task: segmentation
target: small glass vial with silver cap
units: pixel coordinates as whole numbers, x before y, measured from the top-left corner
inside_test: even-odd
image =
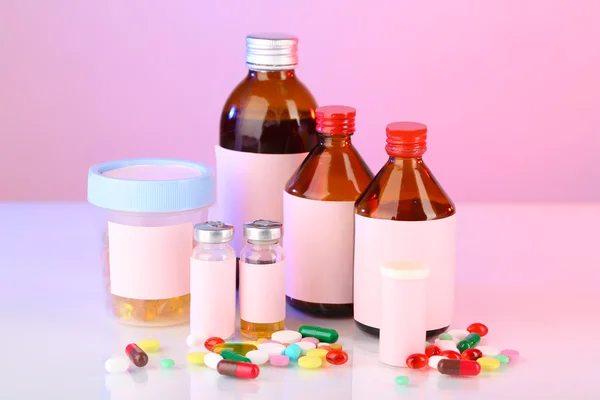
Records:
[[[284,329],[286,310],[285,287],[285,255],[280,243],[282,236],[282,223],[268,220],[257,220],[245,223],[243,231],[247,244],[242,250],[240,257],[239,270],[240,332],[242,336],[253,338],[270,338],[272,333]]]
[[[234,227],[219,221],[210,221],[194,225],[194,238],[197,242],[192,252],[190,270],[190,291],[191,295],[190,318],[190,336],[200,340],[212,337],[230,338],[235,333],[236,313],[236,255],[230,243],[234,236]]]

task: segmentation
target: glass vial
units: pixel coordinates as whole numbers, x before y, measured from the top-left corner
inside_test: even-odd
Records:
[[[279,243],[282,236],[282,223],[266,220],[257,220],[244,224],[243,233],[247,243],[240,254],[239,271],[240,332],[242,336],[253,338],[270,338],[272,333],[284,329],[284,323],[286,312],[285,287],[285,258],[283,249]]]
[[[234,227],[219,221],[210,221],[194,225],[194,238],[196,242],[191,258],[190,281],[191,300],[190,313],[190,333],[196,337],[205,338],[211,337],[230,338],[235,333],[236,313],[236,255],[230,243],[234,236]]]
[[[431,275],[427,281],[427,308],[426,323],[428,336],[436,335],[444,331],[450,324],[453,312],[456,238],[455,227],[456,223],[455,206],[425,164],[422,157],[426,150],[427,126],[413,122],[397,122],[387,125],[387,142],[386,149],[389,159],[357,201],[355,215],[354,305],[354,318],[359,328],[374,335],[379,335],[381,312],[379,301],[381,289],[378,267],[389,260],[409,260],[429,265]]]
[[[355,132],[356,109],[345,106],[326,106],[316,109],[317,131],[319,135],[319,143],[310,153],[299,168],[290,178],[284,193],[284,221],[286,228],[286,239],[283,245],[286,252],[286,292],[288,304],[303,312],[326,317],[352,317],[353,307],[354,208],[355,201],[371,182],[373,174],[351,142],[351,137]]]
[[[283,205],[282,192],[287,181],[317,142],[315,127],[315,113],[316,103],[311,93],[297,77],[295,70],[298,63],[298,39],[294,36],[282,34],[253,34],[246,37],[246,63],[248,70],[246,77],[231,93],[223,108],[220,125],[220,141],[216,148],[216,166],[218,173],[216,188],[217,192],[217,203],[216,212],[220,220],[230,222],[239,232],[245,222],[261,218],[276,221],[283,221]],[[235,237],[232,244],[238,256],[244,244],[242,237]]]

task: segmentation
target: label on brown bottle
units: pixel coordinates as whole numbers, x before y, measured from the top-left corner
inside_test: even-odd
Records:
[[[378,219],[355,215],[354,284],[354,319],[362,324],[375,328],[380,328],[380,307],[381,285],[379,269],[384,262],[397,261],[409,261],[425,263],[431,272],[427,282],[427,330],[436,330],[450,325],[453,311],[454,301],[456,238],[456,215],[437,220],[425,221],[399,221]]]
[[[306,157],[309,153],[285,154],[261,154],[228,150],[218,145],[216,145],[216,198],[217,204],[211,218],[233,225],[236,229],[236,233],[231,243],[238,256],[245,243],[242,233],[244,222],[261,219],[283,222],[283,198],[282,193],[288,180]]]
[[[352,304],[353,293],[352,280],[353,282],[354,201],[321,201],[302,198],[284,192],[284,248],[286,256],[286,295],[296,300],[325,304]]]

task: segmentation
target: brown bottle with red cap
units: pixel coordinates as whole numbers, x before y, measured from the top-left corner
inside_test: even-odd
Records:
[[[355,131],[355,108],[343,106],[325,106],[316,109],[316,129],[319,135],[319,143],[309,154],[287,183],[284,193],[284,215],[285,237],[282,243],[286,254],[286,295],[288,303],[293,307],[309,314],[330,317],[351,316],[353,311],[353,282],[354,202],[374,177],[350,140]]]
[[[389,261],[414,261],[426,263],[431,271],[427,284],[427,336],[443,332],[451,323],[454,301],[455,250],[455,206],[424,163],[422,157],[426,150],[427,126],[413,122],[397,122],[387,125],[387,144],[385,148],[389,159],[357,201],[355,212],[354,304],[354,317],[359,329],[378,336],[380,321],[380,265]]]

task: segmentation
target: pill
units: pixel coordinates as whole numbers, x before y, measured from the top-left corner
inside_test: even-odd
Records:
[[[477,362],[482,366],[480,367],[487,370],[491,370],[496,369],[501,366],[499,365],[501,364],[499,360],[495,358],[491,357],[485,357],[485,356],[480,358],[475,362]]]
[[[206,366],[212,369],[217,369],[217,366],[219,362],[223,360],[223,357],[219,354],[210,352],[206,354],[204,358],[204,362]]]
[[[481,367],[476,361],[464,360],[444,359],[439,361],[437,369],[441,373],[446,375],[469,376],[475,376],[479,374],[481,370]]]
[[[258,365],[262,365],[269,361],[269,355],[265,352],[261,350],[252,350],[246,354],[246,357],[250,359],[252,363]]]
[[[321,343],[319,340],[319,339],[311,337],[306,337],[301,339],[301,342],[311,342],[317,345],[329,345],[329,343]]]
[[[260,374],[260,369],[257,365],[253,364],[230,360],[221,360],[216,367],[217,371],[222,375],[244,379],[254,379]]]
[[[160,346],[160,342],[158,340],[152,339],[144,339],[139,341],[138,340],[137,344],[143,351],[148,352],[154,352],[158,350]]]
[[[516,362],[519,360],[520,354],[517,350],[507,349],[500,351],[501,356],[502,355],[508,356],[510,363]]]
[[[306,355],[306,352],[309,350],[317,348],[316,347],[316,345],[314,343],[310,342],[302,342],[302,341],[296,344],[301,348],[302,352],[302,355]]]
[[[189,347],[198,347],[203,346],[204,342],[201,338],[195,336],[190,334],[191,335],[188,335],[186,342]]]
[[[321,342],[334,343],[338,340],[339,337],[338,332],[332,329],[324,328],[313,326],[301,326],[299,329],[299,333],[304,337],[313,337],[319,339]]]
[[[313,356],[303,356],[298,359],[298,365],[303,368],[310,369],[318,368],[322,365],[322,361],[321,357]]]
[[[160,364],[162,368],[167,369],[172,368],[175,364],[174,360],[173,360],[169,358],[166,358],[161,360]]]
[[[474,361],[484,356],[483,355],[482,353],[479,349],[475,348],[471,348],[464,351],[461,355],[461,359],[466,360],[470,360]]]
[[[126,354],[133,364],[139,367],[144,367],[148,362],[148,357],[146,353],[135,343],[131,343],[126,346],[125,351]]]
[[[322,349],[326,349],[324,350],[330,351],[334,349],[330,346],[318,346],[317,348]]]
[[[445,333],[440,335],[439,334],[439,339],[442,340],[451,340],[453,339],[452,335],[448,334],[449,333]]]
[[[509,358],[508,356],[499,354],[494,357],[499,360],[501,364],[504,364],[509,362]]]
[[[213,349],[216,345],[223,344],[226,342],[222,339],[218,337],[210,337],[212,338],[208,338],[204,343],[204,347],[209,351],[213,351]]]
[[[276,355],[282,355],[286,348],[282,344],[274,343],[261,343],[258,347],[259,350],[266,352],[269,356]]]
[[[332,346],[328,346],[333,350],[342,350],[343,348],[341,344],[335,343],[333,344],[330,345]]]
[[[249,363],[251,363],[251,360],[245,356],[243,356],[231,350],[227,349],[224,349],[218,353],[226,360],[231,360]]]
[[[191,352],[187,354],[187,361],[190,363],[198,365],[204,365],[204,360],[206,353],[204,352]]]
[[[425,353],[427,357],[430,357],[435,356],[440,354],[442,350],[436,345],[431,345],[427,347],[426,346]]]
[[[289,357],[290,360],[294,361],[296,360],[302,355],[302,351],[301,347],[296,344],[290,344],[284,351],[284,355],[288,357]]]
[[[472,333],[474,332],[476,333],[481,337],[487,336],[488,330],[487,326],[481,323],[473,323],[467,327],[467,331]]]
[[[440,341],[436,341],[436,346],[442,351],[449,350],[458,352],[457,344],[454,341],[450,340],[438,340]]]
[[[427,341],[425,343],[425,347],[427,347],[431,345],[431,343]]]
[[[492,346],[477,346],[476,348],[480,350],[484,356],[494,357],[499,354],[499,350],[496,348]]]
[[[299,342],[302,338],[302,336],[299,332],[291,330],[284,330],[275,332],[271,335],[271,339],[279,342],[283,344],[287,343],[288,344]]]
[[[125,357],[113,357],[105,361],[104,365],[107,372],[112,373],[121,373],[127,371],[130,365],[130,360]]]
[[[481,338],[479,334],[475,332],[472,332],[464,339],[460,341],[456,345],[460,353],[464,352],[466,349],[476,347],[479,343]]]
[[[417,353],[410,355],[406,360],[406,364],[409,368],[414,369],[419,369],[425,367],[428,363],[428,357],[424,354]]]
[[[406,376],[398,376],[395,378],[395,382],[398,386],[399,385],[405,386],[409,384],[409,378]]]
[[[459,341],[464,339],[470,332],[464,329],[455,329],[448,331],[448,334],[452,335],[453,339],[459,340]]]
[[[461,359],[461,355],[457,352],[452,350],[445,350],[441,352],[440,355],[441,356],[447,357],[448,359],[455,360],[459,360]]]
[[[345,364],[348,360],[348,354],[345,352],[341,350],[330,350],[326,355],[325,360],[329,363],[333,365],[340,365]]]
[[[268,339],[261,342],[262,343],[273,343],[282,344],[281,342],[274,340],[273,340]]]
[[[308,356],[314,356],[319,357],[323,359],[325,359],[326,356],[329,351],[325,349],[321,348],[316,348],[318,349],[312,349],[307,351],[306,354]]]
[[[430,368],[437,369],[438,363],[443,359],[448,359],[445,357],[436,355],[431,357],[430,357],[428,361],[428,365]]]
[[[284,355],[271,355],[269,358],[269,363],[274,366],[286,366],[290,363],[290,358]]]
[[[250,344],[242,343],[230,342],[228,343],[223,343],[217,344],[212,347],[212,352],[219,353],[224,350],[230,350],[241,355],[245,356],[248,352],[253,350],[257,350],[259,346],[264,345],[264,344],[257,346]]]

